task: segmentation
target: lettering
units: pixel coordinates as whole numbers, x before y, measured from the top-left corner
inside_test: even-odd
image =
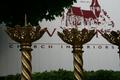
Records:
[[[105,46],[106,49],[108,49],[108,46]]]
[[[61,45],[61,48],[63,48],[63,45]]]
[[[89,47],[91,46],[87,46],[87,49],[91,48]]]
[[[66,48],[72,48],[70,46],[66,46]]]
[[[53,48],[53,45],[48,45],[48,48]]]
[[[59,43],[36,43],[34,44],[33,44],[31,48],[34,49],[52,49],[56,48],[63,49],[72,49],[72,46],[67,44]],[[83,50],[84,48],[89,49],[106,49],[108,50],[111,49],[109,50],[113,49],[117,49],[117,46],[115,46],[111,44],[87,44],[83,46]],[[10,43],[9,46],[9,48],[20,48],[20,45],[19,45],[16,43],[17,44],[13,43],[14,44]]]
[[[112,46],[112,49],[114,49],[114,46]]]
[[[20,48],[20,45],[17,45],[17,48]]]
[[[41,48],[45,48],[45,45],[40,45]]]
[[[13,48],[13,44],[9,44],[9,48]]]
[[[34,48],[37,48],[37,45],[33,45]]]
[[[97,47],[100,49],[102,49],[102,46],[100,45]]]

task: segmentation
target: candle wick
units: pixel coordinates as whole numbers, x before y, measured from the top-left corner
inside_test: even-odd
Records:
[[[25,26],[27,26],[27,16],[25,12]]]

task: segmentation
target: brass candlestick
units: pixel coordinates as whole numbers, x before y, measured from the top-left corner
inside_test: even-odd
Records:
[[[102,32],[100,32],[103,37],[110,43],[114,45],[118,46],[119,52],[118,50],[119,56],[120,59],[120,31],[111,31],[110,33]]]
[[[23,27],[21,27],[18,25],[17,24],[14,28],[10,27],[8,27],[6,33],[7,31],[7,33],[10,37],[11,39],[19,43],[20,43],[21,50],[20,48],[20,50],[22,54],[21,58],[22,68],[21,76],[21,80],[32,80],[31,76],[32,77],[31,73],[32,75],[32,71],[31,58],[32,58],[31,53],[32,49],[31,48],[32,42],[33,42],[41,38],[45,32],[45,29],[47,28],[41,29],[41,28],[40,26],[36,26],[34,27],[31,25],[27,25]]]
[[[92,39],[95,34],[95,31],[93,30],[88,30],[84,29],[81,31],[80,32],[77,28],[73,28],[69,30],[67,29],[63,29],[63,33],[58,32],[58,36],[66,43],[72,45],[73,49],[72,54],[73,52],[73,56],[74,62],[73,60],[74,70],[74,80],[83,80],[83,76],[84,78],[83,73],[83,60],[82,56],[83,50],[82,49],[84,44],[88,42]]]

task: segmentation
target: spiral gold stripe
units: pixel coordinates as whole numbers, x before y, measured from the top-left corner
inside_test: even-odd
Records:
[[[32,80],[29,78],[31,78],[29,74],[26,70],[27,69],[22,69],[22,77],[28,80]]]
[[[31,59],[31,55],[25,51],[24,50],[23,54],[27,59]]]
[[[22,76],[22,80],[30,80],[31,77],[29,75],[26,71],[26,70],[23,69],[22,72],[23,73]],[[23,76],[24,76],[24,77],[23,78]]]
[[[74,66],[76,70],[80,73],[81,71],[79,65],[74,64],[76,65]]]
[[[26,67],[31,68],[31,66],[29,62],[31,62],[31,58],[30,55],[27,54],[27,52],[23,52],[23,56],[25,57],[22,57],[22,61],[25,66],[26,64]],[[29,56],[29,57],[28,58],[28,56]]]
[[[74,80],[81,80],[79,74],[78,76],[77,72],[74,72],[75,77]]]
[[[83,75],[83,71],[78,63],[75,63],[74,65],[75,77],[76,78],[80,78],[78,79],[76,80],[82,80]]]
[[[83,65],[83,62],[78,55],[74,55],[74,58],[78,64]]]
[[[22,51],[22,71],[21,75],[22,73],[21,80],[31,80],[31,69],[32,71],[31,62],[31,56],[30,51]]]
[[[82,80],[83,78],[83,63],[82,54],[83,52],[81,48],[79,47],[75,48],[74,49],[73,56],[74,60],[74,63],[73,61],[74,65],[74,80]]]
[[[30,67],[28,63],[27,65],[27,63],[23,58],[22,63],[29,71],[31,71],[31,67]]]
[[[23,65],[25,65],[25,67],[27,67],[29,71],[31,69],[31,66],[30,63],[28,63],[28,60],[31,61],[30,57],[29,59],[27,59],[27,57],[24,55],[24,52],[23,52],[23,55],[24,57],[22,57],[22,63],[23,63]],[[27,59],[27,60],[26,59]],[[29,59],[30,59],[30,60]]]

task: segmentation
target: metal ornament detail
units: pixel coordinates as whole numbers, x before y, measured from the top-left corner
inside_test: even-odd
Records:
[[[63,29],[63,33],[58,32],[58,36],[66,43],[74,46],[75,45],[82,45],[88,42],[92,39],[95,34],[95,31],[93,30],[82,29],[80,32],[77,28],[73,28],[69,30],[67,29]]]
[[[102,32],[100,32],[103,37],[110,43],[114,45],[118,46],[119,52],[118,50],[119,56],[119,60],[120,58],[120,31],[111,31],[110,33]]]
[[[20,43],[21,50],[20,48],[20,50],[22,54],[21,59],[22,69],[21,76],[21,80],[32,80],[32,69],[31,60],[32,58],[31,53],[32,49],[31,48],[32,42],[33,42],[41,38],[45,32],[46,30],[46,28],[42,29],[41,28],[40,26],[36,26],[34,27],[31,25],[29,25],[22,27],[18,25],[16,25],[16,26],[12,28],[13,27],[8,27],[6,33],[7,31],[7,33],[10,37],[11,39],[19,43]]]
[[[16,25],[16,26],[12,28],[13,27],[8,27],[6,33],[7,31],[8,35],[12,38],[11,39],[19,43],[31,43],[37,40],[42,37],[45,32],[46,28],[42,29],[41,28],[40,26],[34,26],[34,27],[31,25],[29,25],[22,27],[18,25]]]
[[[109,42],[112,44],[119,46],[120,46],[120,32],[119,31],[115,32],[116,31],[111,31],[110,33],[102,32],[100,32],[103,37]]]
[[[83,73],[83,62],[82,53],[83,53],[82,49],[83,45],[91,40],[95,34],[95,31],[93,30],[82,29],[82,31],[80,31],[76,28],[71,28],[73,29],[63,29],[63,33],[59,32],[58,31],[58,35],[64,42],[73,46],[73,52],[72,50],[73,54],[74,62],[73,60],[74,68],[74,80],[83,80],[83,76],[84,78]]]

